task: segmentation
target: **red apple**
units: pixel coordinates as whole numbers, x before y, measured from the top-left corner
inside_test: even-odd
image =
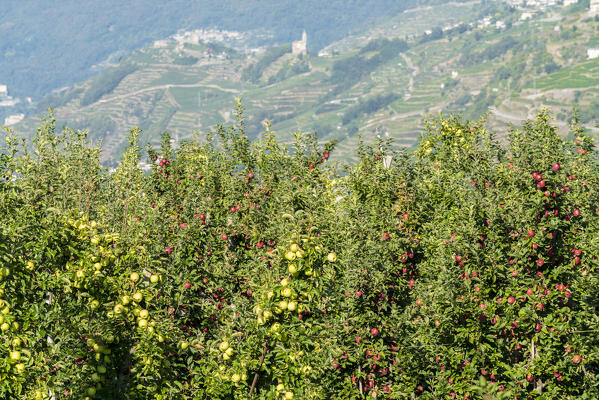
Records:
[[[538,267],[542,267],[544,264],[544,260],[542,259],[538,259],[536,263]]]
[[[542,180],[538,182],[537,187],[539,189],[544,188],[546,184],[544,180]]]

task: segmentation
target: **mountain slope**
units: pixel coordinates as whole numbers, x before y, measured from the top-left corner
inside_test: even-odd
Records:
[[[180,140],[197,130],[204,133],[217,123],[229,121],[235,97],[241,96],[247,109],[249,135],[259,135],[264,119],[272,120],[274,130],[284,138],[299,130],[316,130],[323,139],[337,139],[339,143],[338,157],[351,158],[360,133],[367,141],[382,133],[393,137],[398,145],[409,147],[415,145],[425,115],[439,112],[463,112],[468,118],[477,118],[490,107],[489,126],[497,127],[520,121],[545,106],[550,108],[558,118],[558,125],[565,126],[574,105],[578,105],[584,123],[590,126],[598,120],[595,104],[599,103],[599,69],[596,60],[586,60],[586,49],[595,45],[596,22],[584,12],[572,12],[560,7],[550,8],[530,20],[520,21],[521,12],[500,4],[472,2],[468,4],[441,5],[419,13],[403,13],[380,22],[372,29],[354,33],[354,42],[348,40],[330,47],[330,55],[297,57],[285,52],[275,53],[256,79],[248,80],[245,71],[258,65],[268,56],[263,53],[250,57],[210,44],[171,44],[139,50],[129,57],[118,67],[127,73],[127,65],[135,65],[133,71],[122,77],[112,70],[68,90],[46,104],[57,106],[56,115],[60,122],[76,128],[88,129],[95,138],[104,140],[107,162],[115,162],[125,142],[127,128],[139,125],[145,130],[145,141],[156,142],[164,129]],[[90,104],[81,103],[88,93],[112,85],[115,76],[120,79],[111,90]],[[32,117],[14,128],[19,132],[32,132],[37,121]],[[416,26],[425,27],[428,20],[429,33],[413,36],[407,30]]]
[[[352,29],[374,18],[390,13],[396,13],[407,7],[422,2],[415,0],[377,0],[366,2],[335,0],[324,2],[317,0],[296,1],[250,0],[243,1],[227,0],[218,1],[210,0],[170,0],[166,2],[154,0],[106,1],[89,1],[62,0],[58,2],[42,2],[35,0],[5,0],[0,7],[0,84],[7,84],[13,96],[38,99],[55,89],[86,79],[96,72],[92,67],[107,61],[116,61],[133,50],[173,34],[181,29],[214,28],[246,32],[258,30],[263,35],[254,37],[246,44],[253,46],[266,43],[287,42],[300,35],[305,28],[312,37],[310,48],[316,50],[342,37]]]

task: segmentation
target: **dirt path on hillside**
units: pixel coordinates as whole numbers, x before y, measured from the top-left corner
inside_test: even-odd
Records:
[[[362,126],[361,129],[366,129],[377,125],[381,125],[383,123],[391,121],[394,121],[398,119],[402,119],[418,115],[422,115],[424,113],[421,111],[413,111],[406,113],[393,115],[392,117],[382,119],[371,122]]]
[[[401,53],[401,56],[404,60],[409,68],[413,70],[412,74],[411,74],[408,86],[408,93],[405,95],[404,100],[406,101],[410,99],[413,91],[414,91],[414,82],[415,78],[420,72],[420,70],[418,66],[414,65],[412,61],[405,53]]]
[[[167,89],[175,87],[187,88],[200,87],[204,87],[217,89],[224,92],[233,93],[240,93],[238,89],[224,88],[214,84],[196,83],[194,84],[167,84],[155,86],[150,87],[138,90],[121,95],[115,96],[109,98],[101,99],[96,102],[84,107],[80,108],[80,110],[84,110],[98,104],[102,104],[117,101],[140,94],[144,93],[151,92],[158,90]]]
[[[505,122],[509,122],[514,124],[519,125],[526,119],[527,119],[527,116],[525,116],[513,114],[498,110],[496,107],[489,107],[489,112],[496,117]]]

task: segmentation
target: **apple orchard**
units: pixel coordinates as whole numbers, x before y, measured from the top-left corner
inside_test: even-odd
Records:
[[[8,399],[534,399],[599,399],[598,354],[599,159],[590,139],[574,119],[567,138],[560,137],[545,111],[497,139],[481,122],[469,122],[453,116],[427,120],[418,148],[412,152],[395,150],[387,140],[356,148],[357,161],[347,165],[329,160],[336,143],[319,144],[315,134],[298,134],[292,144],[278,142],[268,126],[258,140],[247,139],[240,106],[233,127],[218,127],[204,138],[186,141],[173,148],[167,133],[159,148],[142,149],[139,130],[132,130],[119,166],[110,173],[100,163],[101,149],[90,142],[85,132],[56,129],[51,115],[28,143],[6,130],[0,156],[0,399]],[[147,174],[138,165],[145,156],[153,163]]]

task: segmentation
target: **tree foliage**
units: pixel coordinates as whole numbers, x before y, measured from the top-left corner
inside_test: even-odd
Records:
[[[359,143],[355,165],[338,165],[329,159],[335,143],[318,144],[316,134],[297,134],[294,143],[280,144],[267,125],[262,137],[252,142],[247,138],[240,104],[233,127],[218,126],[205,140],[190,140],[173,149],[170,135],[164,134],[160,148],[146,148],[152,170],[145,174],[138,165],[145,156],[139,143],[141,131],[133,128],[119,167],[109,172],[100,165],[100,149],[89,144],[85,131],[57,130],[51,115],[38,130],[31,147],[7,131],[0,156],[0,399],[88,399],[239,399],[486,398],[592,399],[598,396],[597,286],[599,171],[592,143],[574,119],[571,140],[561,138],[545,112],[510,132],[503,146],[483,123],[442,116],[428,121],[415,153],[394,152],[387,138],[370,145]]]

